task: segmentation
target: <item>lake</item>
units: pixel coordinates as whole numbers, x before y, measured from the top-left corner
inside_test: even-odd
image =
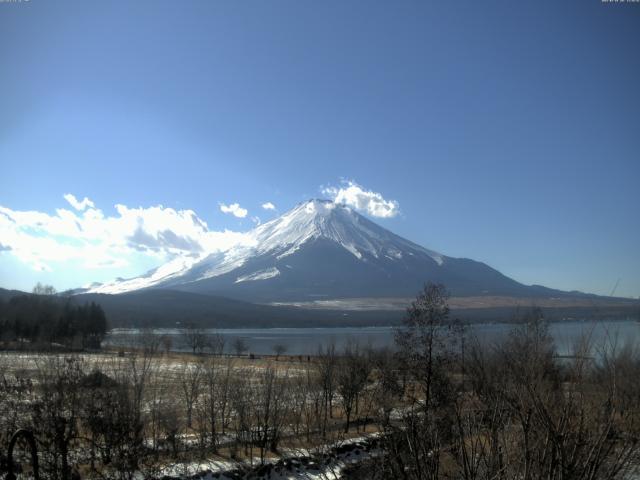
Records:
[[[282,328],[260,329],[225,329],[205,330],[206,333],[221,335],[225,341],[225,352],[232,353],[231,345],[236,338],[241,337],[249,347],[249,352],[259,355],[272,354],[274,345],[282,344],[286,346],[288,355],[308,355],[316,353],[320,345],[335,344],[339,351],[349,342],[355,342],[363,346],[382,347],[393,347],[394,333],[398,327],[333,327],[331,328]],[[596,347],[606,344],[622,344],[640,340],[640,323],[633,320],[605,321],[565,321],[550,324],[550,331],[555,341],[558,354],[563,355],[571,354],[573,345],[584,335],[589,335]],[[515,325],[501,324],[476,324],[468,326],[468,337],[476,337],[482,344],[490,344],[505,338]],[[103,344],[107,346],[133,347],[140,344],[141,331],[136,329],[114,329],[107,336]],[[157,335],[165,335],[171,339],[171,349],[175,351],[184,351],[188,350],[182,329],[156,329],[152,332]]]

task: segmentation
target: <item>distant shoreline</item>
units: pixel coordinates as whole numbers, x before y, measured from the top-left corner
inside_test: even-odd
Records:
[[[346,325],[324,326],[309,326],[301,325],[297,326],[271,327],[248,326],[230,327],[205,327],[201,329],[206,333],[232,333],[241,331],[248,332],[272,332],[276,333],[280,331],[286,332],[298,330],[302,331],[323,330],[371,330],[394,329],[402,328],[402,322],[386,325]],[[136,335],[139,333],[150,332],[154,334],[175,335],[181,335],[189,329],[185,327],[115,327],[107,331],[107,334],[132,334]],[[571,318],[548,320],[549,324],[574,323],[593,323],[602,322],[615,323],[638,322],[640,325],[640,319],[627,317],[627,318],[614,317],[610,318],[597,318]],[[472,326],[476,327],[489,326],[514,326],[523,325],[525,321],[504,320],[506,321],[460,322],[463,326]],[[459,320],[453,318],[454,322]]]
[[[334,345],[338,352],[350,343],[373,348],[395,348],[394,334],[400,326],[391,326],[347,327],[341,326],[313,328],[305,327],[277,328],[227,328],[200,330],[197,334],[210,337],[220,336],[226,354],[232,353],[232,346],[239,337],[247,345],[247,352],[256,355],[270,355],[278,345],[285,346],[287,355],[314,355],[321,346]],[[586,333],[594,334],[593,340],[601,344],[603,340],[613,338],[620,334],[620,339],[624,341],[636,338],[640,339],[640,324],[632,319],[619,318],[614,320],[573,320],[549,323],[549,331],[556,340],[559,354],[566,355],[571,354],[571,346]],[[174,352],[190,352],[188,329],[182,330],[174,328],[163,328],[150,330],[140,329],[113,329],[103,341],[103,347],[111,349],[128,349],[148,343],[162,345]],[[491,342],[504,337],[517,327],[517,323],[498,323],[468,324],[468,336],[484,342]]]

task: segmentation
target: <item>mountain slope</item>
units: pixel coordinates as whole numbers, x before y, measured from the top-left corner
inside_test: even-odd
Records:
[[[118,281],[88,289],[89,293],[121,293],[152,288],[170,289],[196,293],[220,295],[257,302],[298,301],[329,298],[413,296],[427,280],[442,283],[456,296],[486,295],[531,296],[564,295],[560,291],[522,285],[483,263],[468,259],[448,257],[418,245],[392,233],[345,206],[322,200],[311,200],[301,204],[279,217],[256,228],[247,234],[245,242],[225,252],[212,254],[203,258],[178,259],[135,279]]]
[[[168,327],[173,328],[191,325],[208,328],[230,328],[386,326],[400,323],[411,298],[377,299],[373,298],[310,302],[296,305],[260,305],[212,295],[204,295],[172,290],[154,289],[145,290],[115,295],[103,294],[81,294],[73,296],[72,301],[78,305],[93,301],[101,305],[106,314],[110,327]],[[573,318],[587,319],[594,318],[638,318],[640,303],[636,300],[603,297],[585,298],[578,302],[573,296],[565,299],[547,299],[536,302],[542,309],[546,318],[551,321]],[[451,317],[467,322],[505,322],[518,320],[518,314],[530,307],[529,299],[498,299],[490,297],[453,297],[451,301]],[[0,326],[3,319],[3,304],[13,297],[33,294],[24,292],[0,289]]]
[[[80,303],[94,301],[102,306],[112,327],[184,327],[190,324],[207,328],[241,328],[357,326],[389,325],[399,323],[404,312],[400,310],[392,311],[355,311],[347,312],[337,309],[311,310],[285,306],[259,305],[218,296],[197,294],[172,290],[150,289],[146,290],[116,295],[100,294],[83,294],[76,297]]]

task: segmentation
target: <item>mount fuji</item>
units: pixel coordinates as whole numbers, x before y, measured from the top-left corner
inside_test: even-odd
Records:
[[[566,293],[544,287],[523,285],[483,263],[469,259],[449,257],[411,242],[376,224],[347,206],[324,200],[309,200],[298,205],[274,220],[256,227],[247,234],[247,241],[226,251],[197,258],[180,258],[136,278],[92,286],[82,293],[116,294],[151,289],[177,290],[192,293],[222,296],[259,303],[320,301],[329,299],[411,297],[428,281],[444,284],[453,296],[499,296],[522,297],[558,296]]]

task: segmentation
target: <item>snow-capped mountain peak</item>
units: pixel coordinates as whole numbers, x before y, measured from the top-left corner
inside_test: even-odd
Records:
[[[365,253],[376,257],[387,254],[391,258],[400,258],[404,250],[425,252],[441,265],[444,257],[438,253],[425,249],[403,239],[370,221],[347,206],[326,200],[313,199],[302,203],[281,216],[256,228],[252,234],[257,246],[255,251],[262,253],[279,250],[284,250],[278,255],[281,258],[296,251],[300,246],[313,239],[325,239],[336,243],[358,258],[362,258]]]
[[[94,287],[89,291],[97,293],[120,293],[152,287],[171,288],[194,284],[209,279],[232,275],[231,283],[236,284],[269,280],[279,277],[283,271],[288,271],[293,267],[280,265],[290,256],[316,242],[322,242],[347,252],[360,262],[405,262],[418,257],[430,259],[436,266],[442,266],[447,257],[406,240],[379,226],[347,206],[326,200],[313,199],[301,203],[277,218],[258,226],[246,234],[247,240],[225,251],[185,258],[180,257],[141,276],[133,279],[116,281]],[[250,270],[252,264],[256,264],[255,270]]]

